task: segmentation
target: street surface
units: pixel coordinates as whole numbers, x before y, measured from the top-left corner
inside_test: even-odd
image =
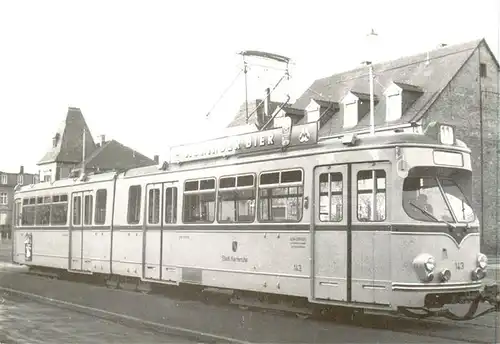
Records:
[[[165,343],[197,341],[193,336],[173,335],[182,332],[157,330],[162,326],[175,328],[254,343],[452,343],[474,342],[479,343],[498,343],[500,323],[497,315],[493,314],[465,323],[442,320],[438,323],[408,319],[387,319],[382,316],[368,316],[360,323],[349,323],[334,321],[301,320],[292,316],[239,309],[233,306],[209,305],[197,301],[181,299],[163,295],[145,295],[133,292],[112,290],[103,287],[68,281],[56,280],[25,274],[15,270],[0,269],[0,294],[4,301],[0,305],[0,343]],[[135,318],[160,326],[144,327],[138,322],[123,322],[118,318],[99,316],[98,309]],[[75,307],[59,307],[56,302],[43,302],[29,295],[37,295],[75,305]],[[0,250],[0,259],[5,256],[10,262],[10,250]],[[29,296],[15,296],[7,290],[21,291]]]
[[[171,336],[146,330],[142,328],[132,328],[113,322],[97,318],[77,312],[41,303],[24,298],[3,293],[0,296],[0,343],[4,344],[14,343],[23,344],[52,343],[50,344],[86,343],[90,344],[111,343],[135,344],[140,343],[196,343],[176,336]]]

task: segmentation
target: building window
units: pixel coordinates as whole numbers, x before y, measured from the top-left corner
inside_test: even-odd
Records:
[[[8,182],[8,180],[7,175],[3,174],[1,174],[0,177],[0,184],[2,184],[6,185]]]
[[[319,192],[320,196],[319,217],[321,222],[340,222],[343,218],[343,174],[338,172],[336,173],[324,173],[320,175],[320,190]]]
[[[480,77],[487,77],[487,65],[484,63],[480,63]]]
[[[45,175],[44,178],[44,182],[51,182],[51,176],[49,175]]]
[[[67,224],[68,212],[68,195],[52,195],[51,216],[51,225],[61,225],[63,226]]]
[[[222,223],[247,222],[253,222],[255,218],[255,201],[256,197],[255,186],[255,179],[254,175],[244,175],[242,176],[224,177],[219,179],[218,213],[218,221]]]
[[[129,188],[128,207],[128,211],[127,220],[129,224],[138,224],[140,221],[141,199],[141,185],[134,185]]]
[[[299,222],[302,217],[303,187],[303,174],[302,170],[290,170],[277,172],[263,173],[260,175],[259,186],[259,220],[263,222]]]
[[[177,187],[169,187],[165,189],[165,223],[169,224],[170,223],[176,223],[177,221]]]
[[[99,189],[96,193],[96,202],[95,215],[94,224],[99,225],[101,225],[105,223],[106,216],[107,190],[105,189]]]
[[[210,223],[214,222],[215,218],[216,191],[215,186],[215,179],[208,179],[189,181],[185,182],[184,193],[184,204],[183,219],[184,223]]]
[[[0,205],[7,205],[8,203],[8,196],[6,192],[1,192],[0,195]]]
[[[375,222],[384,221],[386,218],[386,174],[384,170],[367,170],[363,171],[359,171],[357,175],[357,196],[358,218],[359,221],[368,222]]]
[[[148,193],[148,224],[159,224],[160,222],[160,191],[159,187],[154,189],[150,189]]]
[[[21,174],[17,176],[17,184],[24,185],[24,176]]]

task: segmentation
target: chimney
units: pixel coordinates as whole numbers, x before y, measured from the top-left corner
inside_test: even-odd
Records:
[[[20,166],[20,170],[19,174],[22,175],[24,174],[24,166],[22,165]]]
[[[271,110],[270,101],[271,101],[270,96],[270,88],[266,88],[265,93],[266,93],[266,97],[264,101],[264,116],[266,122],[269,118]]]
[[[105,144],[106,140],[105,139],[105,135],[103,135],[105,134],[101,135],[101,146],[103,146]]]
[[[159,155],[154,155],[154,158],[153,159],[156,164],[159,164]]]

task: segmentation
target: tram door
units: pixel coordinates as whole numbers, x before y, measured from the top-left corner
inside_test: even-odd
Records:
[[[162,215],[163,183],[158,183],[156,184],[149,184],[146,188],[146,207],[145,222],[143,259],[143,274],[144,278],[158,280],[161,278],[162,237]]]
[[[169,256],[169,249],[163,245],[168,244],[168,236],[165,234],[169,227],[176,224],[177,220],[177,182],[167,182],[163,183],[150,184],[146,188],[145,227],[143,236],[144,240],[143,251],[143,275],[145,279],[161,280],[170,283],[176,283],[177,279],[177,270],[174,266],[169,266],[169,260],[165,261]]]
[[[73,193],[72,198],[72,211],[70,231],[70,257],[69,268],[70,270],[87,271],[91,271],[91,261],[89,257],[84,257],[84,253],[86,247],[84,247],[84,230],[89,230],[92,223],[93,199],[92,191],[86,191],[82,192]],[[84,258],[87,260],[84,263]]]
[[[391,227],[389,222],[391,206],[388,190],[391,190],[391,163],[382,161],[359,164],[352,164],[351,169],[352,184],[351,203],[352,218],[351,229],[352,234],[351,247],[351,302],[370,303],[384,305],[389,304],[392,287],[391,278]]]
[[[313,251],[314,281],[312,295],[314,299],[347,301],[349,285],[348,276],[348,235],[350,219],[348,196],[349,184],[348,165],[317,166],[314,173],[314,210]]]

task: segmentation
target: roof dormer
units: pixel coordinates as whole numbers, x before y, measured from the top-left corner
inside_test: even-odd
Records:
[[[344,123],[343,128],[351,128],[357,125],[360,119],[370,111],[370,98],[369,94],[362,93],[351,91],[349,91],[344,97],[341,102],[343,106],[344,113],[343,114]],[[374,102],[377,103],[378,102],[378,98],[374,95]]]
[[[311,100],[309,104],[305,109],[306,115],[306,119],[307,123],[314,122],[318,121],[320,117],[320,113],[321,107],[319,103],[316,100],[312,99]]]
[[[386,99],[386,122],[390,122],[395,121],[401,119],[402,116],[409,108],[423,93],[423,92],[419,87],[412,85],[396,82],[392,82],[385,91],[384,95]]]
[[[311,99],[310,103],[305,109],[307,121],[308,123],[313,122],[319,122],[321,128],[333,115],[333,114],[339,110],[339,106],[337,102],[326,101],[326,100]]]

